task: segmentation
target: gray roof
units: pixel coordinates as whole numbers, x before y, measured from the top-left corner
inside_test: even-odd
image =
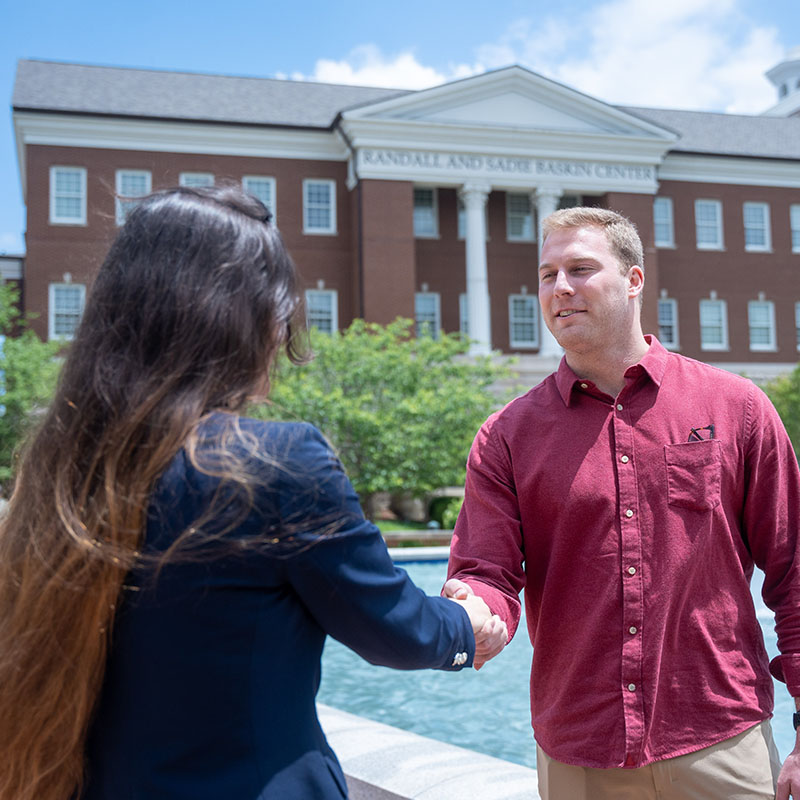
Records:
[[[19,60],[12,104],[15,109],[57,111],[199,121],[211,121],[267,125],[329,128],[340,110],[406,93],[398,90],[271,79],[80,65],[56,62]]]
[[[411,93],[403,90],[271,79],[82,65],[47,61],[19,60],[12,104],[15,109],[52,111],[137,117],[328,129],[340,111]],[[616,106],[620,110],[677,133],[679,137],[671,151],[783,159],[800,159],[800,117],[750,116],[705,112]]]
[[[800,159],[800,117],[751,116],[697,111],[674,110],[619,106],[618,108],[660,126],[676,132],[680,138],[671,148],[671,152],[682,152],[784,159]]]

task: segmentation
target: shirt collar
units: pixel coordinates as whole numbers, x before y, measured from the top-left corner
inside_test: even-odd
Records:
[[[637,364],[628,369],[630,370],[640,366],[656,385],[660,388],[666,368],[669,353],[653,335],[647,334],[644,339],[650,344],[648,351]],[[559,392],[566,406],[570,406],[572,391],[583,381],[568,365],[564,356],[555,375],[555,381]]]

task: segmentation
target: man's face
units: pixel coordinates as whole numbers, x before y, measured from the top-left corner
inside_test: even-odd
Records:
[[[640,267],[634,266],[623,276],[621,263],[612,251],[604,231],[600,227],[588,226],[554,231],[548,236],[542,249],[539,272],[539,299],[545,323],[561,346],[568,352],[582,353],[597,349],[624,345],[631,337],[639,312],[638,299],[643,283],[643,274]]]

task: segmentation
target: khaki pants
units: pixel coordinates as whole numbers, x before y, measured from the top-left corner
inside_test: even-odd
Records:
[[[633,769],[612,768],[608,769],[586,768],[563,764],[550,758],[537,746],[537,764],[540,796],[545,800],[774,800],[776,783],[781,764],[773,739],[770,724],[767,720],[735,736],[705,749]]]

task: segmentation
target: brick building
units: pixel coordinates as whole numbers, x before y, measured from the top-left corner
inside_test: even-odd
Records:
[[[792,368],[800,350],[800,48],[767,74],[778,90],[778,103],[764,115],[753,116],[613,106],[515,66],[415,92],[314,83],[20,61],[13,95],[13,115],[27,219],[24,301],[27,310],[39,312],[38,333],[68,338],[80,316],[86,289],[132,197],[169,185],[235,181],[263,199],[271,209],[304,278],[309,320],[325,331],[347,326],[355,316],[384,323],[402,314],[433,330],[468,331],[477,352],[517,353],[530,375],[550,371],[560,350],[541,322],[536,295],[539,221],[556,207],[580,203],[617,209],[635,220],[646,248],[645,329],[679,352],[760,378]]]

